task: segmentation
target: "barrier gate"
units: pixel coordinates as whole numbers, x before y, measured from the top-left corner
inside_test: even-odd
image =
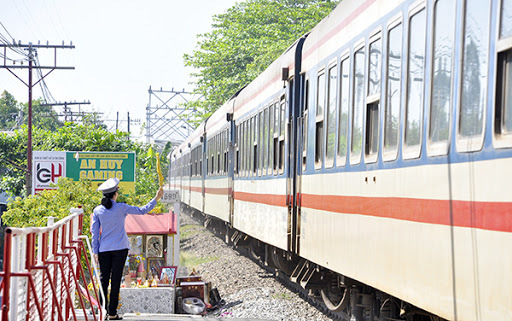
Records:
[[[38,320],[42,321],[95,320],[103,320],[106,314],[104,307],[97,306],[99,295],[103,295],[99,281],[98,273],[92,274],[85,246],[90,250],[89,239],[82,234],[83,222],[83,209],[70,209],[70,215],[54,224],[50,218],[48,227],[36,228],[7,228],[5,232],[4,255],[4,269],[0,274],[2,278],[0,282],[1,308],[1,321],[23,321]],[[85,261],[86,271],[82,268],[81,257]],[[98,271],[95,262],[92,262],[95,271]],[[87,286],[88,282],[92,284],[92,290]]]

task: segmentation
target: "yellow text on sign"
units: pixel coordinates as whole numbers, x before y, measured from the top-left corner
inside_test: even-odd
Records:
[[[120,170],[122,166],[123,162],[123,160],[107,160],[101,159],[103,160],[99,160],[100,169],[107,169],[112,170],[116,169]],[[80,169],[96,169],[96,160],[94,159],[82,159],[80,165]]]
[[[123,171],[119,171],[99,170],[81,170],[79,174],[79,178],[81,179],[98,180],[106,180],[110,178],[117,178],[120,180],[124,179],[123,178]]]

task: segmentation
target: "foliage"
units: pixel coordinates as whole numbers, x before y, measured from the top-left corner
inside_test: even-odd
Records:
[[[196,109],[197,123],[209,116],[238,90],[250,82],[266,68],[296,40],[309,31],[336,6],[339,1],[335,0],[250,0],[238,3],[223,14],[213,16],[213,31],[198,36],[197,49],[190,54],[184,54],[185,65],[198,69],[192,76],[196,77],[195,92],[204,96],[204,100],[190,102],[186,104],[188,108]]]
[[[88,234],[90,226],[90,216],[94,208],[101,203],[102,194],[91,187],[91,182],[87,180],[74,181],[68,178],[61,177],[58,181],[57,185],[58,189],[50,190],[45,190],[35,195],[31,195],[25,198],[18,197],[12,202],[8,203],[8,210],[2,214],[2,219],[3,223],[12,227],[39,227],[46,226],[47,221],[47,217],[55,217],[57,221],[64,218],[69,215],[69,209],[81,206],[84,210],[84,234]],[[126,203],[136,206],[142,206],[151,200],[154,195],[145,194],[137,196],[132,194],[126,195],[120,195],[117,201]],[[160,213],[165,211],[163,204],[158,203],[150,213]]]
[[[61,127],[65,124],[58,119],[58,114],[53,110],[52,106],[41,106],[43,100],[39,99],[32,101],[32,122],[33,128],[37,128],[51,130],[55,130],[60,127]],[[28,103],[22,105],[23,117],[23,123],[28,125]]]
[[[13,227],[39,227],[46,226],[48,216],[55,217],[57,221],[69,215],[69,208],[82,206],[86,215],[84,218],[84,232],[89,231],[90,214],[94,207],[101,203],[101,193],[96,192],[91,186],[90,180],[76,181],[66,178],[62,178],[58,180],[58,189],[52,190],[46,190],[36,195],[31,195],[26,198],[17,197],[14,201],[8,204],[8,210],[2,214],[2,221],[7,225]]]
[[[67,123],[55,130],[37,129],[33,130],[33,150],[64,151],[136,151],[136,195],[149,194],[152,198],[158,189],[156,166],[156,157],[154,153],[148,153],[154,146],[131,141],[128,133],[124,132],[111,133],[101,126],[92,123],[84,125],[73,123]],[[25,178],[27,163],[27,128],[25,126],[11,134],[0,133],[0,165],[2,176],[0,183],[0,191],[4,191],[13,196],[25,194]],[[166,156],[170,151],[172,145],[168,144],[161,153],[160,160],[164,177],[167,175],[169,162]]]
[[[0,97],[0,130],[11,130],[16,124],[16,118],[20,110],[19,104],[11,94],[6,91],[4,91]]]
[[[28,103],[19,103],[9,92],[4,91],[0,97],[0,130],[8,131],[20,127],[19,124],[28,124]],[[58,115],[51,106],[42,106],[42,99],[32,100],[32,122],[33,128],[43,128],[49,130],[55,130],[65,124],[58,119]],[[22,115],[22,119],[18,119],[20,114]]]

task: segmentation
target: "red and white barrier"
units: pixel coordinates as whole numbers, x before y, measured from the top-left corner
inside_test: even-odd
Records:
[[[103,320],[105,315],[104,307],[91,306],[90,302],[99,302],[99,294],[97,290],[92,291],[86,286],[91,281],[95,290],[99,281],[98,275],[93,276],[85,246],[91,247],[86,236],[82,235],[83,221],[83,209],[70,209],[70,215],[54,224],[51,218],[48,223],[48,227],[40,228],[7,228],[5,232],[4,255],[4,267],[0,275],[3,279],[0,283],[1,307],[1,321],[21,321],[38,320],[42,321],[95,320]],[[82,268],[82,259],[86,268]],[[80,295],[76,289],[82,289]]]

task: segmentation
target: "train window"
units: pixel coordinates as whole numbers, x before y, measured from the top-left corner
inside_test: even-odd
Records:
[[[219,148],[218,152],[219,160],[219,167],[218,171],[220,174],[224,173],[224,167],[223,169],[224,161],[224,132],[221,132],[219,136]]]
[[[504,38],[512,36],[512,1],[506,0],[502,0],[501,3],[501,19],[500,38]]]
[[[246,123],[245,121],[241,123],[240,128],[241,126],[240,135],[240,177],[244,177],[245,175],[245,161],[246,159],[245,155],[245,151],[246,141],[245,143],[246,135]]]
[[[247,177],[251,177],[252,176],[253,164],[253,136],[254,138],[253,131],[253,119],[249,117],[248,124],[248,134],[247,155],[248,160],[247,158],[248,163],[247,170]]]
[[[368,93],[368,97],[380,93],[380,89],[381,85],[380,86],[381,74],[381,57],[382,59],[381,38],[370,43],[369,50],[369,64]]]
[[[503,52],[498,55],[498,69],[497,94],[496,101],[495,124],[495,132],[501,140],[497,147],[510,146],[512,142],[512,50]],[[503,141],[507,137],[507,142]]]
[[[206,175],[209,176],[210,169],[209,162],[210,145],[210,141],[208,140],[206,144]]]
[[[325,167],[329,168],[334,166],[334,160],[336,141],[336,109],[337,77],[338,79],[337,66],[335,65],[329,68],[328,73],[327,97],[328,101],[326,112],[326,128],[325,163]]]
[[[212,155],[214,163],[213,169],[213,173],[215,174],[218,173],[218,135],[215,135],[213,141],[213,155]]]
[[[421,149],[422,121],[424,82],[426,38],[426,13],[424,8],[410,18],[409,27],[408,69],[407,82],[407,94],[405,133],[405,145],[404,158],[415,158],[419,157]]]
[[[285,109],[286,105],[284,95],[281,99],[280,104],[280,136],[284,136],[285,134],[285,126],[286,122]]]
[[[249,118],[248,124],[249,128],[249,142],[247,145],[247,153],[248,163],[249,163],[247,167],[247,177],[251,177],[252,176],[253,164],[254,159],[253,156],[254,152],[253,148],[254,144],[254,118]]]
[[[285,134],[286,116],[285,112],[286,102],[284,94],[281,98],[280,103],[280,107],[281,127],[279,141],[279,163],[278,161],[279,174],[285,173],[284,172],[284,154],[285,140],[284,138]]]
[[[279,127],[280,123],[280,112],[279,103],[275,103],[274,108],[274,116],[275,114],[274,122],[275,120],[274,137],[273,142],[274,146],[273,149],[274,153],[273,158],[274,162],[273,165],[274,175],[278,175],[279,150],[279,135],[280,131]]]
[[[250,119],[249,119],[245,121],[245,126],[244,155],[244,177],[249,177],[250,165],[250,138],[251,140],[250,133]]]
[[[316,102],[317,104],[316,108],[315,129],[315,169],[321,169],[323,165],[324,147],[324,115],[325,93],[325,72],[322,70],[317,77],[317,87]]]
[[[240,125],[237,125],[236,128],[236,135],[235,139],[236,145],[236,157],[234,167],[234,174],[238,177],[240,165]]]
[[[225,170],[226,156],[225,152],[226,146],[226,133],[224,130],[221,134],[221,147],[222,147],[220,151],[221,155],[221,173],[225,174]]]
[[[228,172],[228,162],[229,146],[230,144],[229,139],[229,135],[230,131],[226,130],[224,134],[225,138],[224,139],[225,146],[224,151],[224,174],[227,174]]]
[[[264,111],[260,111],[259,115],[258,128],[259,137],[258,144],[258,157],[259,155],[258,162],[258,175],[260,176],[262,175],[263,165],[263,159],[264,155],[263,151],[264,141],[264,128],[265,130],[264,123]]]
[[[274,145],[273,141],[274,131],[273,132],[274,124],[274,106],[272,103],[269,108],[269,132],[268,149],[269,147],[268,156],[268,175],[272,175],[273,171],[273,165]]]
[[[318,75],[317,82],[317,97],[316,101],[317,105],[316,112],[316,116],[323,116],[325,100],[325,75],[323,71]]]
[[[368,91],[366,111],[366,124],[365,147],[365,154],[367,157],[367,162],[373,162],[377,160],[377,156],[379,141],[379,118],[381,70],[382,46],[382,42],[380,38],[370,43],[369,47],[368,86]]]
[[[306,171],[307,167],[307,154],[308,132],[308,116],[309,94],[309,79],[307,79],[305,85],[305,91],[303,115],[303,129],[302,144],[303,148],[302,155],[302,167],[303,171]]]
[[[465,9],[464,26],[464,49],[462,67],[461,94],[459,119],[458,123],[459,127],[458,134],[462,140],[458,140],[457,148],[461,151],[472,151],[481,149],[483,141],[484,119],[486,98],[487,76],[489,45],[490,15],[490,5],[488,1],[474,0],[467,0]]]
[[[252,129],[253,138],[252,143],[252,145],[251,143],[253,150],[253,161],[252,159],[253,167],[252,171],[253,169],[254,177],[257,173],[258,163],[258,132],[259,134],[258,125],[258,117],[256,116],[252,118],[253,131]]]
[[[388,34],[387,74],[387,89],[384,126],[384,151],[383,156],[384,160],[392,160],[396,159],[398,150],[399,129],[400,117],[401,86],[402,60],[402,25],[400,24],[391,29]]]
[[[341,66],[340,73],[341,74],[340,81],[339,109],[338,116],[338,127],[337,166],[344,166],[346,163],[347,147],[348,125],[349,97],[350,68],[350,59],[346,58],[341,62]]]
[[[216,135],[215,140],[216,147],[214,156],[216,161],[215,164],[215,171],[217,175],[220,173],[220,163],[221,165],[220,158],[220,151],[221,147],[220,140],[220,133]]]
[[[209,150],[208,159],[208,170],[207,172],[210,177],[213,172],[213,139],[210,139],[209,142],[209,147],[208,152]]]
[[[264,119],[262,125],[262,143],[261,147],[262,161],[262,174],[264,177],[267,173],[267,169],[268,165],[267,161],[268,157],[268,121],[269,117],[268,108],[264,108]]]
[[[453,53],[453,47],[455,36],[455,28],[454,23],[456,18],[455,3],[449,0],[440,0],[435,3],[434,12],[434,42],[433,46],[434,50],[432,82],[431,106],[429,128],[429,139],[433,147],[437,145],[440,149],[431,148],[429,154],[434,155],[446,154],[448,151],[448,141],[450,130],[450,108],[452,101],[452,83],[453,75],[452,71]]]
[[[365,63],[365,52],[363,47],[355,52],[354,59],[354,98],[352,116],[352,129],[351,152],[350,160],[352,164],[358,164],[361,159],[363,126],[364,91]]]
[[[275,137],[279,136],[280,130],[279,126],[280,124],[280,115],[278,103],[275,103],[273,110],[274,112],[274,137]]]

